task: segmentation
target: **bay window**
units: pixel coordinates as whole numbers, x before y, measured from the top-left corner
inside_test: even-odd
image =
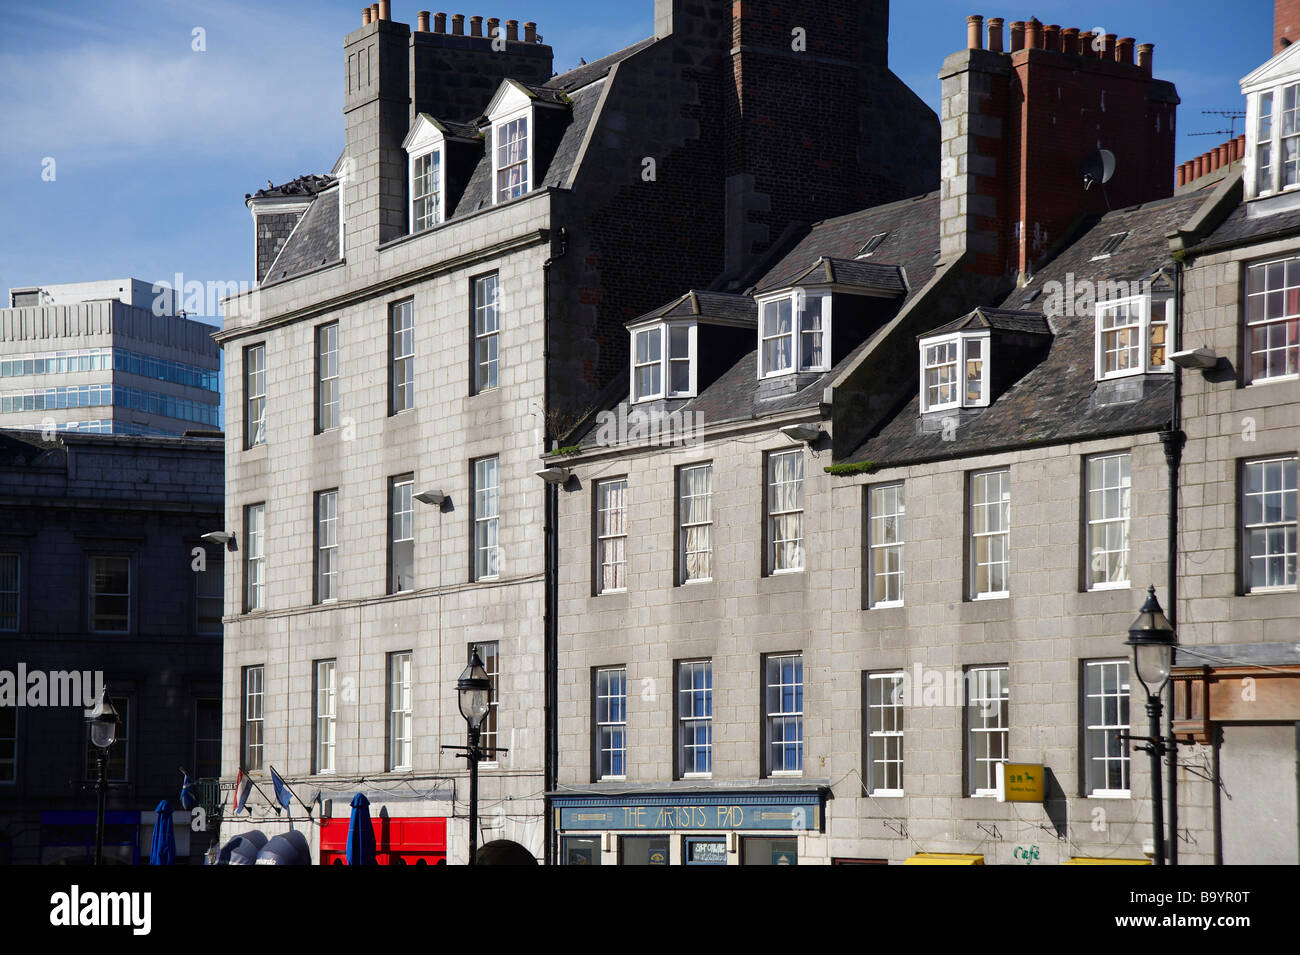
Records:
[[[1150,373],[1167,373],[1173,369],[1169,357],[1172,346],[1170,317],[1173,307],[1172,299],[1158,299],[1142,296],[1097,304],[1096,311],[1095,357],[1097,381]]]
[[[759,378],[801,371],[824,371],[830,368],[830,339],[831,297],[829,293],[807,293],[798,291],[760,303],[759,344]]]
[[[928,412],[968,407],[981,407],[989,405],[989,378],[988,374],[990,337],[987,333],[973,335],[957,334],[921,341],[921,411]]]
[[[696,393],[696,367],[693,357],[696,351],[697,327],[694,323],[684,324],[659,324],[633,331],[633,356],[631,389],[634,402],[663,398],[691,397]]]

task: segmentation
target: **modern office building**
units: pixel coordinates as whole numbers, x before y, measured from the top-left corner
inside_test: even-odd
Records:
[[[188,430],[220,430],[220,351],[211,337],[214,327],[179,315],[174,290],[132,279],[10,289],[10,307],[0,309],[0,427],[41,430],[47,435],[62,431],[179,436]]]
[[[196,778],[215,779],[220,775],[222,578],[226,551],[201,539],[222,522],[222,441],[212,438],[172,438],[62,433],[50,440],[30,431],[0,431],[0,785],[0,864],[86,864],[94,859],[96,752],[89,739],[85,702],[103,682],[120,717],[118,738],[109,751],[105,857],[113,865],[147,861],[157,805],[165,798],[177,806],[183,766]],[[214,833],[191,830],[189,812],[175,815],[179,862],[199,862]]]

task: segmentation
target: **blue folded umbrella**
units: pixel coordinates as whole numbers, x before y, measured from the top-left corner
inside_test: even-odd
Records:
[[[352,810],[349,825],[346,848],[346,857],[347,865],[376,865],[374,832],[369,811],[369,801],[363,793],[357,793],[351,802]]]
[[[176,846],[172,815],[172,807],[169,801],[163,800],[155,809],[157,816],[153,834],[150,856],[150,865],[176,865]]]

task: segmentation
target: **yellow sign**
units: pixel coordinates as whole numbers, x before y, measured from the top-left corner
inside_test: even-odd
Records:
[[[996,770],[997,798],[999,802],[1021,802],[1042,803],[1044,799],[1044,765],[1038,764],[997,763]]]

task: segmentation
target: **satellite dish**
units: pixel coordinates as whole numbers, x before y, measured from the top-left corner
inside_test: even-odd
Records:
[[[1111,151],[1101,148],[1085,157],[1080,166],[1080,170],[1083,177],[1085,191],[1089,189],[1096,184],[1104,184],[1110,181],[1114,174],[1116,166],[1116,157]]]

